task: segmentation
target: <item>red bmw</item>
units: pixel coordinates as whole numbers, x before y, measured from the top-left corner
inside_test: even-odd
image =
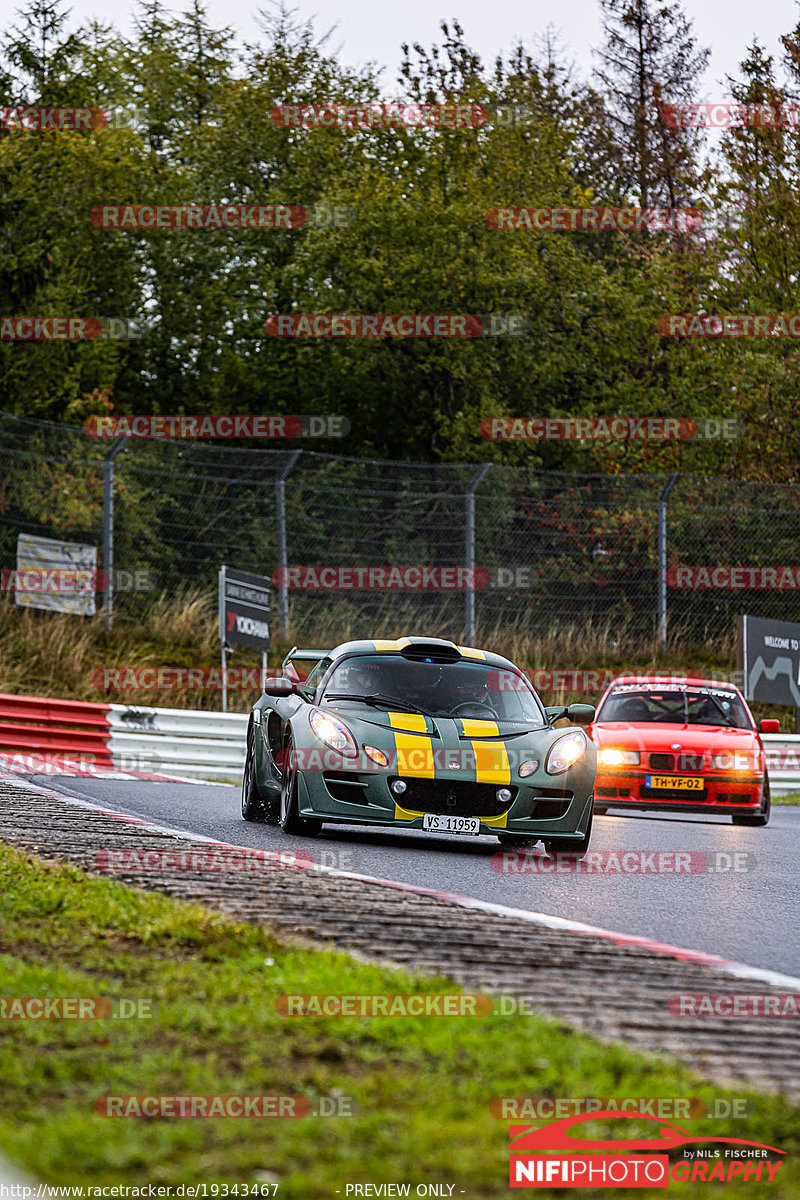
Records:
[[[740,691],[733,685],[706,680],[632,676],[615,679],[601,698],[594,723],[587,729],[598,749],[594,812],[602,814],[609,808],[729,814],[736,825],[766,826],[770,813],[770,798],[764,748],[751,713]],[[761,732],[779,732],[778,720],[761,721]]]

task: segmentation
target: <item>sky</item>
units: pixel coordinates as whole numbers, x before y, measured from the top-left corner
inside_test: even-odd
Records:
[[[341,59],[350,66],[365,65],[370,59],[387,68],[382,77],[388,95],[396,94],[396,78],[403,40],[418,41],[427,46],[439,39],[439,20],[456,16],[464,28],[467,42],[488,62],[520,39],[529,47],[551,25],[574,64],[579,77],[587,78],[593,66],[592,48],[601,44],[600,0],[560,0],[552,5],[512,3],[507,7],[484,0],[458,0],[454,11],[447,0],[440,5],[427,0],[330,0],[286,0],[299,18],[313,18],[320,33],[336,25],[328,46],[341,49]],[[755,5],[748,0],[685,0],[683,7],[693,24],[700,44],[713,51],[704,81],[705,95],[697,98],[711,101],[727,99],[726,74],[738,74],[737,67],[754,35],[778,60],[782,54],[778,36],[791,30],[800,19],[799,0],[763,0]],[[257,13],[267,0],[207,0],[209,15],[215,24],[231,26],[242,39],[255,40],[259,35]],[[75,24],[94,16],[128,33],[131,28],[132,0],[73,0],[72,11]],[[176,12],[187,7],[185,0],[165,5]]]

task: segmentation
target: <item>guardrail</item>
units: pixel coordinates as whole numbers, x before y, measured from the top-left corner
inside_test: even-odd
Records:
[[[82,762],[125,771],[176,775],[238,783],[242,777],[246,748],[247,714],[81,702],[0,694],[0,751]],[[781,796],[800,791],[800,734],[761,734],[765,747],[772,796]]]
[[[241,782],[246,751],[247,714],[109,705],[110,747],[114,764],[123,770],[139,770],[234,782]]]
[[[32,774],[72,768],[91,773],[93,767],[151,774],[168,774],[238,783],[242,776],[246,747],[247,714],[226,714],[214,712],[57,700],[0,693],[0,751],[17,756],[20,768],[28,764]]]

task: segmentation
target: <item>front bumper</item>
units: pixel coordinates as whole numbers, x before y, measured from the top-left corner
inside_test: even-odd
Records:
[[[351,773],[344,771],[302,772],[299,778],[298,799],[301,815],[329,822],[422,830],[424,814],[430,813],[479,818],[481,834],[511,833],[530,837],[573,838],[586,832],[591,811],[593,771],[574,770],[557,777],[518,779],[509,785],[502,780],[495,784],[476,784],[474,780],[459,778],[446,779],[403,777],[408,790],[399,798],[390,791],[390,784],[398,775],[389,769],[385,772]],[[513,794],[511,802],[499,802],[494,797],[497,787],[509,786]]]
[[[753,773],[709,772],[696,776],[703,784],[701,791],[674,790],[647,787],[646,778],[659,773],[652,769],[621,770],[598,767],[595,794],[597,804],[612,808],[633,808],[641,810],[666,810],[680,812],[697,812],[710,811],[729,814],[761,810],[765,775]]]

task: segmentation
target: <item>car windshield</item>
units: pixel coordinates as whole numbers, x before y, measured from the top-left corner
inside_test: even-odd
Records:
[[[334,699],[370,702],[373,706],[420,712],[432,716],[490,720],[542,726],[547,724],[544,711],[536,695],[522,675],[507,668],[501,670],[486,663],[467,662],[441,663],[426,659],[407,659],[395,653],[349,656],[335,668],[326,683],[320,703]]]
[[[617,721],[636,723],[688,724],[704,726],[722,726],[749,729],[752,725],[740,696],[731,689],[707,687],[648,685],[621,685],[612,690],[599,710],[597,717],[598,723]]]

